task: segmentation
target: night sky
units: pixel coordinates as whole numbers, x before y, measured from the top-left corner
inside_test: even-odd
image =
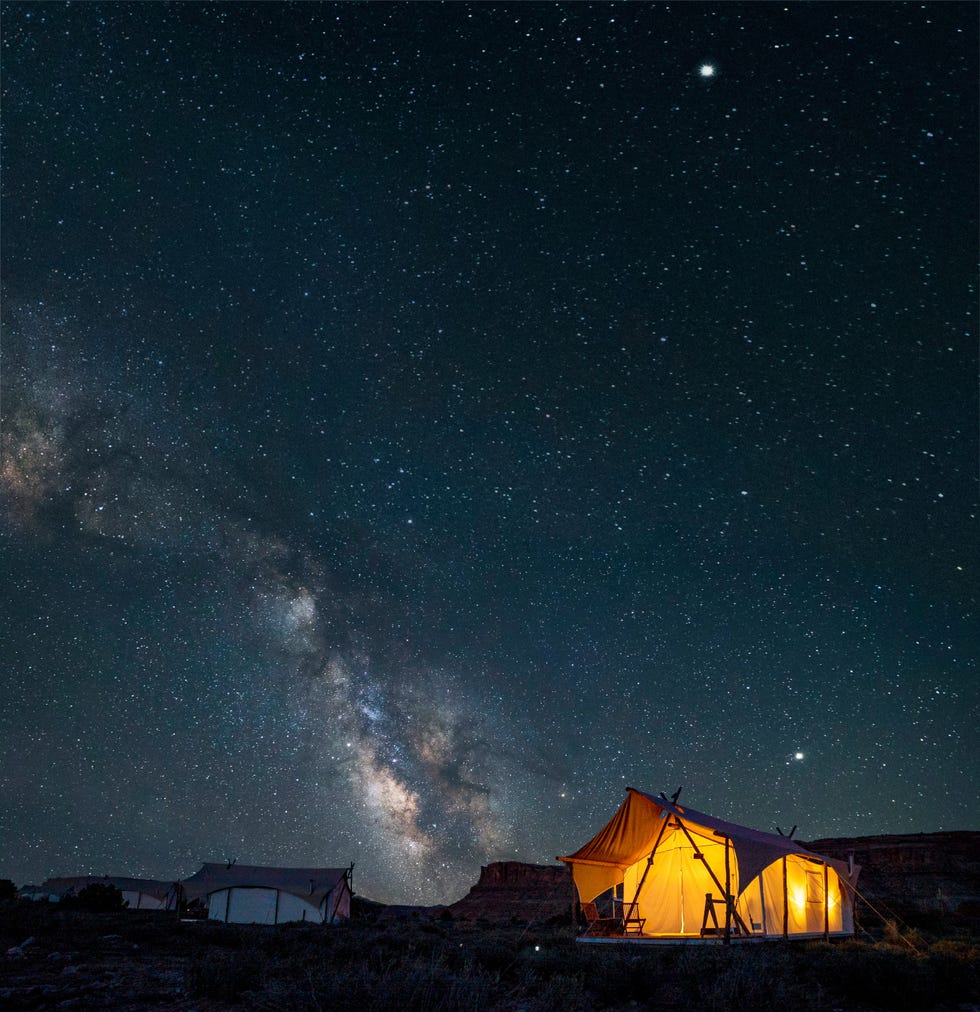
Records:
[[[0,875],[22,883],[75,872],[184,877],[206,860],[333,866],[355,862],[354,889],[380,901],[439,902],[460,898],[490,860],[550,862],[589,839],[633,785],[760,829],[799,824],[798,837],[979,828],[977,157],[978,8],[976,4],[4,4],[2,8],[2,491],[0,495]]]

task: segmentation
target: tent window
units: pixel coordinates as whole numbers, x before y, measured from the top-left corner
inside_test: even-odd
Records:
[[[824,892],[822,875],[817,872],[806,870],[806,903],[823,904],[824,900]]]

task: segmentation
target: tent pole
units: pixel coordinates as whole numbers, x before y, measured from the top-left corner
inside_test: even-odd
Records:
[[[788,890],[787,867],[787,860],[785,855],[782,860],[782,876],[783,898],[783,936],[785,940],[788,936]]]
[[[823,883],[824,885],[824,936],[825,940],[829,941],[829,881],[828,866],[825,862],[824,867]]]
[[[720,893],[724,894],[725,891],[721,883],[708,864],[690,833],[684,825],[679,822],[680,827],[691,844],[694,849],[696,857],[704,861],[705,870],[707,871],[714,884]]]
[[[726,945],[730,944],[731,936],[732,907],[731,886],[730,857],[729,846],[730,848],[730,841],[726,836],[725,841],[725,904],[726,908],[725,915],[724,942]]]
[[[638,901],[639,896],[649,871],[654,861],[655,854],[670,820],[670,816],[668,813],[663,822],[647,861],[647,864],[635,891],[630,907],[634,909]]]
[[[723,897],[726,904],[726,910],[730,912],[726,914],[726,920],[730,915],[732,908],[729,892],[721,883],[711,868],[684,824],[679,819],[677,823],[694,849],[696,857],[702,860],[705,868],[715,886]],[[746,935],[750,934],[744,922],[738,913],[734,911],[734,920]],[[729,858],[728,849],[729,837],[724,837],[726,844],[726,868]]]

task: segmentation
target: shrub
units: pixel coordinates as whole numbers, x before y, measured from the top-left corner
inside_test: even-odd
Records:
[[[188,968],[186,975],[186,985],[188,993],[195,997],[225,1002],[234,1002],[248,992],[258,991],[262,986],[263,978],[261,954],[257,951],[212,951],[205,956],[195,958]]]
[[[111,884],[101,883],[93,883],[80,890],[76,896],[65,897],[61,902],[62,908],[101,913],[109,913],[123,910],[127,905],[123,898],[121,891]]]

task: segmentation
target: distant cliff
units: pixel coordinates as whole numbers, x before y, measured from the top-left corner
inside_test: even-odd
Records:
[[[805,846],[817,853],[845,860],[852,858],[861,868],[857,891],[873,905],[884,904],[893,909],[975,916],[980,909],[980,832],[962,831],[932,833],[820,839],[808,842]]]
[[[541,921],[556,917],[571,919],[573,904],[577,899],[569,868],[564,865],[543,865],[510,861],[493,863],[481,868],[480,878],[464,898],[450,905],[448,909],[453,918],[464,920],[481,918],[496,921],[508,921],[512,919]]]

